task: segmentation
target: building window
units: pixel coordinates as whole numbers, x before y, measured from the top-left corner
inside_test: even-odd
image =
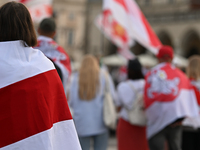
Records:
[[[68,31],[68,41],[67,42],[68,46],[72,46],[74,41],[74,31],[75,30],[71,29]]]
[[[148,5],[150,4],[150,0],[145,0],[145,4]]]
[[[75,16],[76,15],[72,12],[70,12],[68,17],[70,21],[71,20],[74,20]]]

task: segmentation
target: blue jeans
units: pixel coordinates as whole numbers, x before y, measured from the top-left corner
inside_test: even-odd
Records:
[[[93,143],[94,150],[106,150],[108,145],[108,139],[109,135],[107,131],[106,133],[101,134],[92,136],[83,137],[79,137],[80,142],[82,149],[83,150],[90,150],[91,142],[92,139]]]

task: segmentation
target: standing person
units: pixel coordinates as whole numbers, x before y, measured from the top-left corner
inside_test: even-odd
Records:
[[[145,103],[147,119],[147,136],[149,140],[149,145],[151,150],[164,150],[164,144],[166,140],[168,144],[169,150],[181,150],[181,137],[182,129],[181,125],[183,120],[186,116],[198,116],[198,109],[195,95],[189,80],[183,72],[171,64],[173,57],[173,49],[169,46],[162,46],[159,50],[157,57],[159,62],[159,64],[152,69],[147,75],[145,79],[146,80],[145,85]]]
[[[53,39],[55,37],[56,31],[56,24],[53,18],[44,18],[39,25],[38,32],[39,34],[37,47],[34,47],[42,51],[46,56],[52,60],[56,67],[58,67],[58,74],[60,69],[61,72],[61,74],[60,76],[66,93],[67,90],[68,82],[71,71],[70,59],[68,55],[64,49],[56,43]]]
[[[200,148],[200,115],[196,116],[198,117],[194,117],[186,118],[183,123],[183,130],[182,141],[183,139],[182,145],[182,149],[185,150],[199,150]],[[195,92],[198,104],[199,109],[200,107],[200,56],[196,55],[190,56],[188,66],[186,70],[187,75],[190,79],[192,85]]]
[[[108,134],[108,129],[105,125],[103,119],[103,104],[105,85],[105,76],[104,71],[100,71],[100,68],[97,60],[94,56],[90,55],[86,55],[83,60],[80,67],[79,72],[73,76],[73,81],[72,79],[70,88],[69,97],[69,103],[73,111],[73,116],[75,124],[81,145],[83,150],[89,150],[91,145],[91,139],[93,142],[94,150],[105,150],[107,149],[109,133]],[[111,91],[114,91],[114,87],[109,83]],[[114,95],[111,96],[114,98]]]
[[[74,124],[70,113],[61,81],[56,71],[54,66],[50,60],[46,58],[40,50],[31,48],[37,44],[37,40],[30,14],[27,8],[23,4],[15,2],[9,2],[0,7],[0,86],[0,149],[5,150],[23,149],[24,150],[81,150]]]
[[[148,150],[148,143],[146,137],[146,127],[145,127],[134,125],[130,123],[128,118],[127,109],[131,109],[133,107],[132,105],[136,97],[137,97],[135,91],[134,93],[134,89],[140,93],[144,93],[144,88],[145,82],[144,77],[142,73],[142,67],[138,59],[133,59],[135,60],[129,60],[127,70],[127,74],[128,80],[120,83],[117,88],[118,98],[119,99],[115,102],[117,106],[120,111],[120,118],[118,124],[117,130],[118,150]]]

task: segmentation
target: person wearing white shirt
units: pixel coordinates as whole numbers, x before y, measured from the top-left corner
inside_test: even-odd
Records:
[[[128,80],[120,83],[117,88],[118,99],[115,102],[118,108],[119,114],[119,120],[117,130],[118,150],[148,150],[148,143],[146,139],[146,127],[138,126],[130,123],[128,118],[127,109],[131,109],[133,107],[132,105],[134,101],[136,98],[136,94],[132,88],[132,85],[139,93],[143,93],[145,84],[144,77],[142,73],[142,67],[140,63],[137,58],[133,60],[129,60],[127,68],[127,72]]]

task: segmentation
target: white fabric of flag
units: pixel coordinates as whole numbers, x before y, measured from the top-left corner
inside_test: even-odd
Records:
[[[104,0],[103,3],[103,13],[99,15],[95,21],[96,24],[99,29],[104,33],[106,37],[112,41],[118,47],[123,50],[123,49],[126,50],[130,48],[134,43],[134,41],[136,41],[146,48],[152,52],[152,53],[157,54],[159,48],[162,44],[161,43],[149,24],[142,12],[135,1],[133,0]]]
[[[15,0],[15,1],[25,4],[29,10],[33,21],[37,23],[38,23],[43,19],[47,17],[51,17],[53,12],[52,9],[52,0]]]
[[[25,47],[22,41],[11,41],[7,42],[0,42],[1,51],[0,52],[0,119],[0,150],[16,150],[18,149],[22,150],[81,150],[74,123],[68,106],[67,101],[61,81],[53,64],[41,51],[30,47]]]

